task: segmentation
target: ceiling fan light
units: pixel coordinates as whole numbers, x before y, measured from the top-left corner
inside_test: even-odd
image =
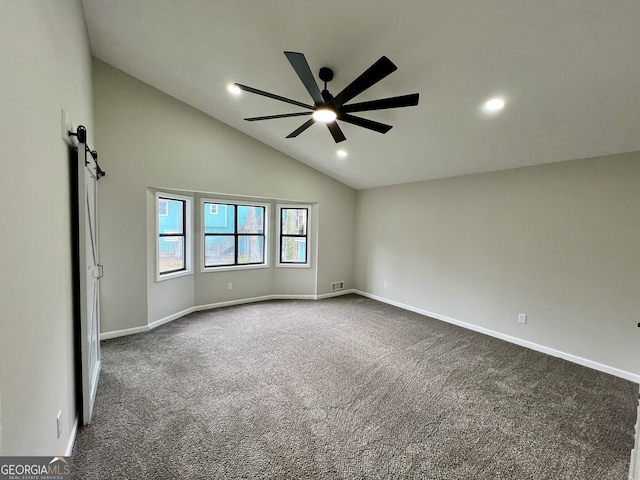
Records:
[[[227,87],[227,89],[231,94],[236,95],[236,96],[241,94],[242,91],[240,87],[236,84],[229,84]]]
[[[325,123],[329,123],[335,120],[337,117],[336,113],[332,110],[325,108],[315,110],[312,116],[314,120]]]

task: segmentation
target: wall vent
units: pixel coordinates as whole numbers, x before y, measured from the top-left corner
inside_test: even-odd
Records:
[[[331,291],[335,291],[344,289],[344,281],[339,281],[337,282],[332,282],[331,285]]]

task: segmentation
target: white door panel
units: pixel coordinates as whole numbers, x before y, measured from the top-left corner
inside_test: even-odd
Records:
[[[98,167],[91,157],[87,162],[86,144],[78,143],[78,215],[80,287],[80,333],[82,373],[82,424],[88,424],[91,420],[100,371],[100,346],[99,342],[100,324],[100,278],[102,274],[102,267],[99,263],[99,256],[97,230],[97,209]]]

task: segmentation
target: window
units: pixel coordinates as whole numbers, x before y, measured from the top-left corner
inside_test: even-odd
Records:
[[[203,269],[208,270],[230,268],[246,268],[267,266],[267,257],[265,248],[267,244],[266,233],[266,222],[268,211],[268,205],[262,204],[247,204],[233,203],[211,200],[203,200]]]
[[[175,195],[156,193],[157,229],[157,280],[162,280],[192,273],[191,260],[192,256],[191,245],[191,198]]]
[[[306,267],[310,266],[309,257],[309,227],[310,211],[311,207],[307,205],[278,205],[278,221],[279,243],[278,266],[302,266]]]

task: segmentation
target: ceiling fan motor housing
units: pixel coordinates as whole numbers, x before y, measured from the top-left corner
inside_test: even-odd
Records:
[[[334,77],[334,73],[332,69],[327,67],[322,67],[319,72],[319,77],[322,81],[326,83],[332,81],[333,77]]]

